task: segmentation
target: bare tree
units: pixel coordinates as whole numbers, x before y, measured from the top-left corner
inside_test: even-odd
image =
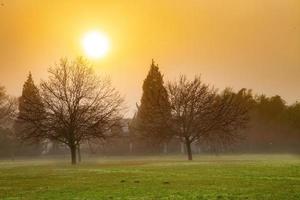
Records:
[[[220,94],[213,88],[206,84],[202,83],[200,77],[195,77],[194,80],[189,81],[185,76],[181,76],[177,82],[167,84],[172,111],[172,120],[171,127],[175,135],[180,138],[185,142],[189,161],[192,160],[192,155],[191,144],[195,142],[206,141],[213,137],[223,144],[230,144],[239,138],[237,130],[245,126],[245,125],[248,120],[248,110],[249,108],[247,102],[250,97],[249,95],[249,91],[242,90],[236,94],[229,89],[226,89]]]
[[[31,123],[39,131],[28,131],[24,138],[25,139],[37,138],[58,141],[67,145],[70,148],[72,164],[76,164],[76,150],[82,142],[96,139],[104,139],[110,135],[110,130],[118,123],[121,118],[120,112],[123,108],[123,99],[117,91],[112,87],[109,79],[103,77],[102,79],[95,75],[90,65],[86,60],[80,58],[72,62],[62,58],[59,63],[49,69],[49,76],[47,81],[42,81],[40,87],[40,94],[42,101],[44,110],[40,120],[35,119],[30,117],[21,119],[27,123]]]
[[[4,123],[6,120],[10,119],[14,116],[16,108],[16,100],[14,98],[10,97],[7,95],[4,87],[0,86],[0,123]]]

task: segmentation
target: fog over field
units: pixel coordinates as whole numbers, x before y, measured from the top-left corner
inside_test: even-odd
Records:
[[[300,0],[253,0],[249,1],[231,0],[199,0],[195,1],[167,0],[116,1],[100,0],[73,1],[69,0],[0,0],[0,199],[68,199],[136,199],[141,200],[172,199],[300,199],[300,94],[299,90],[300,72]]]

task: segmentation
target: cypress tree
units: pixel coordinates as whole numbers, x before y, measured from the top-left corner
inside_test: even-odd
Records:
[[[168,94],[166,88],[164,87],[163,76],[159,70],[158,65],[155,65],[153,59],[147,76],[143,84],[143,92],[140,105],[138,108],[137,114],[134,118],[133,122],[137,135],[149,142],[153,145],[156,145],[168,139],[170,135],[168,124],[171,115],[170,110],[170,104],[168,98]]]
[[[22,95],[19,99],[19,107],[18,105],[19,111],[18,116],[16,124],[16,129],[19,137],[25,139],[29,138],[33,138],[34,139],[35,138],[31,136],[38,136],[39,134],[39,130],[37,130],[42,128],[42,123],[44,115],[44,109],[41,97],[38,89],[34,83],[31,73],[30,72],[26,81],[23,86]],[[37,126],[38,123],[41,126]]]

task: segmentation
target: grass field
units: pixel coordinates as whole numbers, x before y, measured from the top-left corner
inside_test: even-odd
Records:
[[[43,199],[112,199],[137,199],[141,200],[160,199],[261,199],[279,200],[284,199],[300,199],[300,158],[292,155],[228,155],[226,156],[196,156],[193,162],[184,161],[185,157],[174,156],[154,157],[129,157],[88,159],[78,166],[71,166],[68,161],[60,160],[44,160],[46,159],[15,161],[0,161],[0,199],[22,199],[26,200]]]

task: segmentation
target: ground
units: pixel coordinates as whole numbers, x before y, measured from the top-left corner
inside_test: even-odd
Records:
[[[78,199],[82,200],[111,199],[150,200],[168,199],[172,200],[181,199],[262,199],[278,200],[287,199],[300,199],[300,158],[292,155],[228,155],[224,156],[196,156],[194,161],[185,161],[185,157],[179,156],[147,157],[117,157],[85,159],[79,166],[72,166],[65,160],[58,159],[52,160],[47,159],[4,161],[0,161],[0,199],[20,199],[24,200],[45,199]]]

